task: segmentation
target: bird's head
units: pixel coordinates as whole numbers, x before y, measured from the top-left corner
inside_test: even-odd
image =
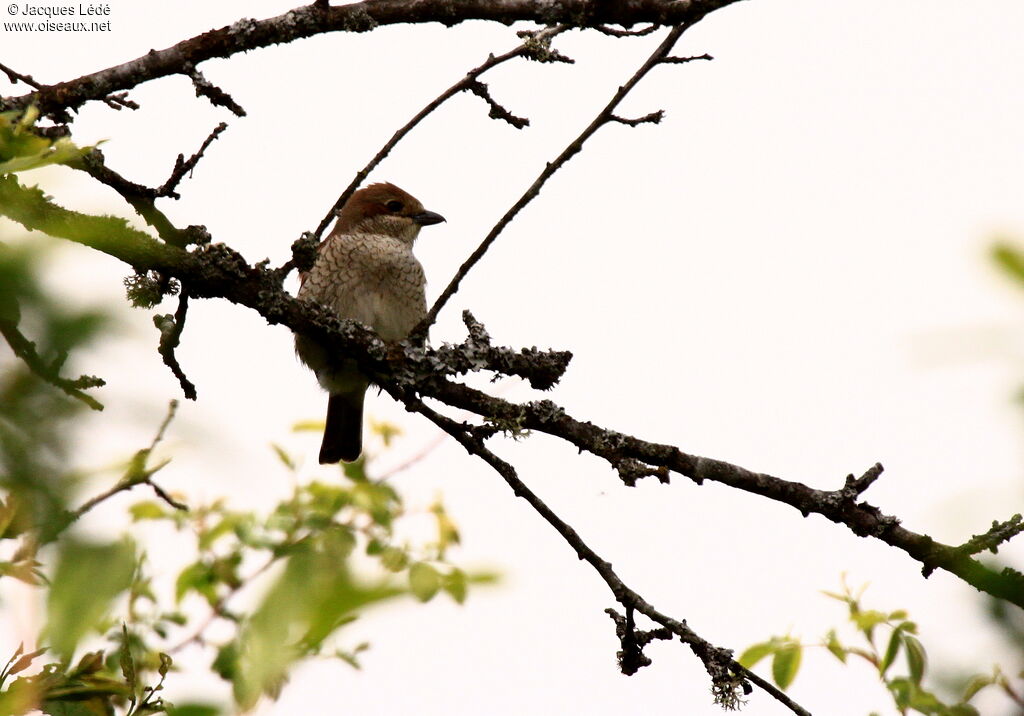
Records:
[[[418,200],[395,185],[388,183],[377,183],[366,186],[354,193],[339,212],[339,218],[332,234],[369,233],[392,236],[412,244],[423,226],[446,221],[440,214],[426,210]]]

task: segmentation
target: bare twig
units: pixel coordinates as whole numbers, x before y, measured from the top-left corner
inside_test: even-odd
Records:
[[[200,147],[189,159],[185,160],[183,154],[179,154],[176,160],[174,168],[169,178],[156,192],[156,197],[167,196],[177,199],[181,197],[174,191],[185,175],[193,170],[210,145],[227,127],[227,123],[221,122],[211,132]]]
[[[657,110],[648,114],[638,118],[624,118],[613,114],[608,118],[612,121],[629,126],[634,127],[646,123],[659,124],[664,117],[664,110]]]
[[[239,117],[247,116],[245,110],[225,91],[208,81],[203,74],[190,63],[184,63],[182,72],[192,80],[197,97],[206,97],[213,105],[225,107]]]
[[[605,35],[615,37],[636,37],[645,36],[652,33],[658,29],[659,25],[653,24],[645,28],[638,30],[621,30],[605,25],[598,25],[593,28]]]
[[[477,78],[492,68],[516,57],[525,57],[537,52],[538,45],[542,47],[548,47],[551,39],[569,28],[566,24],[529,33],[525,41],[515,48],[501,55],[490,55],[486,61],[471,70],[460,80],[447,89],[430,102],[408,122],[398,130],[367,164],[356,175],[334,204],[313,233],[319,239],[324,231],[351,196],[367,177],[390,153],[392,149],[424,119],[449,99],[461,92],[469,90],[484,98],[491,106],[491,116],[504,119],[516,126],[517,121],[528,125],[528,120],[516,117],[495,102],[486,91],[486,86],[479,82]],[[478,86],[483,87],[484,95],[474,90]]]
[[[467,89],[485,101],[490,107],[489,117],[505,121],[518,129],[522,129],[529,125],[529,119],[520,117],[514,115],[493,99],[486,84],[478,81],[472,81]]]
[[[463,279],[482,257],[505,228],[525,206],[537,196],[544,185],[554,174],[582,149],[585,142],[608,122],[621,122],[627,124],[638,124],[643,121],[655,121],[654,116],[661,117],[659,112],[637,121],[619,119],[613,114],[615,109],[648,72],[665,58],[689,25],[678,25],[671,30],[650,56],[626,83],[619,87],[612,98],[584,130],[553,161],[548,163],[535,181],[495,225],[481,242],[477,248],[462,265],[416,329],[413,334],[425,335],[427,330],[435,321],[441,309],[457,291]]]
[[[709,54],[706,53],[698,56],[686,56],[682,57],[674,56],[665,56],[660,62],[664,64],[682,64],[694,61],[709,61],[715,59]]]
[[[124,92],[113,93],[102,99],[107,105],[116,110],[120,111],[122,107],[134,110],[139,109],[139,105],[128,98],[128,94],[125,90]]]
[[[0,70],[5,73],[12,84],[20,81],[36,89],[42,88],[42,85],[35,81],[31,76],[22,74],[15,71],[9,67],[1,63],[0,64]]]
[[[154,316],[153,320],[161,335],[158,349],[163,360],[178,380],[186,398],[195,401],[197,397],[196,389],[194,385],[186,376],[182,370],[175,354],[175,349],[178,347],[187,316],[189,294],[183,286],[179,295],[178,307],[174,316],[168,314]]]

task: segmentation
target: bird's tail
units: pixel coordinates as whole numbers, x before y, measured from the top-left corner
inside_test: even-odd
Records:
[[[364,390],[351,392],[330,394],[325,428],[319,456],[320,464],[336,463],[340,461],[353,462],[360,456],[362,448],[362,434]]]

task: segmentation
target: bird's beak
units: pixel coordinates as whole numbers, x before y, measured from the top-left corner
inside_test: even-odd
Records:
[[[425,211],[411,217],[414,222],[422,226],[437,224],[447,220],[441,215],[431,211]]]

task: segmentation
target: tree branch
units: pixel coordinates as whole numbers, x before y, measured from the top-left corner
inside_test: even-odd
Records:
[[[8,109],[24,108],[34,103],[44,115],[68,118],[65,110],[76,108],[89,101],[101,100],[114,92],[130,89],[147,81],[176,74],[187,74],[188,70],[209,59],[228,57],[238,53],[334,31],[365,32],[380,26],[395,24],[439,22],[449,26],[470,20],[483,20],[508,24],[521,21],[577,26],[616,25],[628,28],[637,23],[651,23],[657,25],[690,25],[711,12],[739,0],[632,0],[616,2],[592,2],[588,0],[462,0],[456,4],[448,0],[365,0],[360,2],[334,7],[318,2],[293,9],[279,16],[262,20],[242,19],[229,26],[209,31],[162,50],[154,50],[129,62],[68,81],[40,88],[28,94],[3,100]]]
[[[683,621],[679,621],[661,613],[623,582],[613,570],[612,565],[590,548],[573,528],[565,522],[522,482],[513,466],[492,453],[466,424],[454,421],[426,406],[420,399],[407,396],[399,396],[409,409],[422,414],[454,438],[471,454],[480,457],[502,477],[516,496],[525,499],[541,517],[552,526],[573,549],[579,559],[590,564],[605,582],[618,602],[624,606],[629,614],[634,610],[639,611],[674,634],[700,658],[712,679],[716,702],[728,709],[735,709],[742,701],[741,692],[747,692],[744,682],[751,673],[732,658],[732,651],[714,646],[699,636]],[[758,679],[758,685],[797,714],[809,716],[809,713],[771,684]]]

